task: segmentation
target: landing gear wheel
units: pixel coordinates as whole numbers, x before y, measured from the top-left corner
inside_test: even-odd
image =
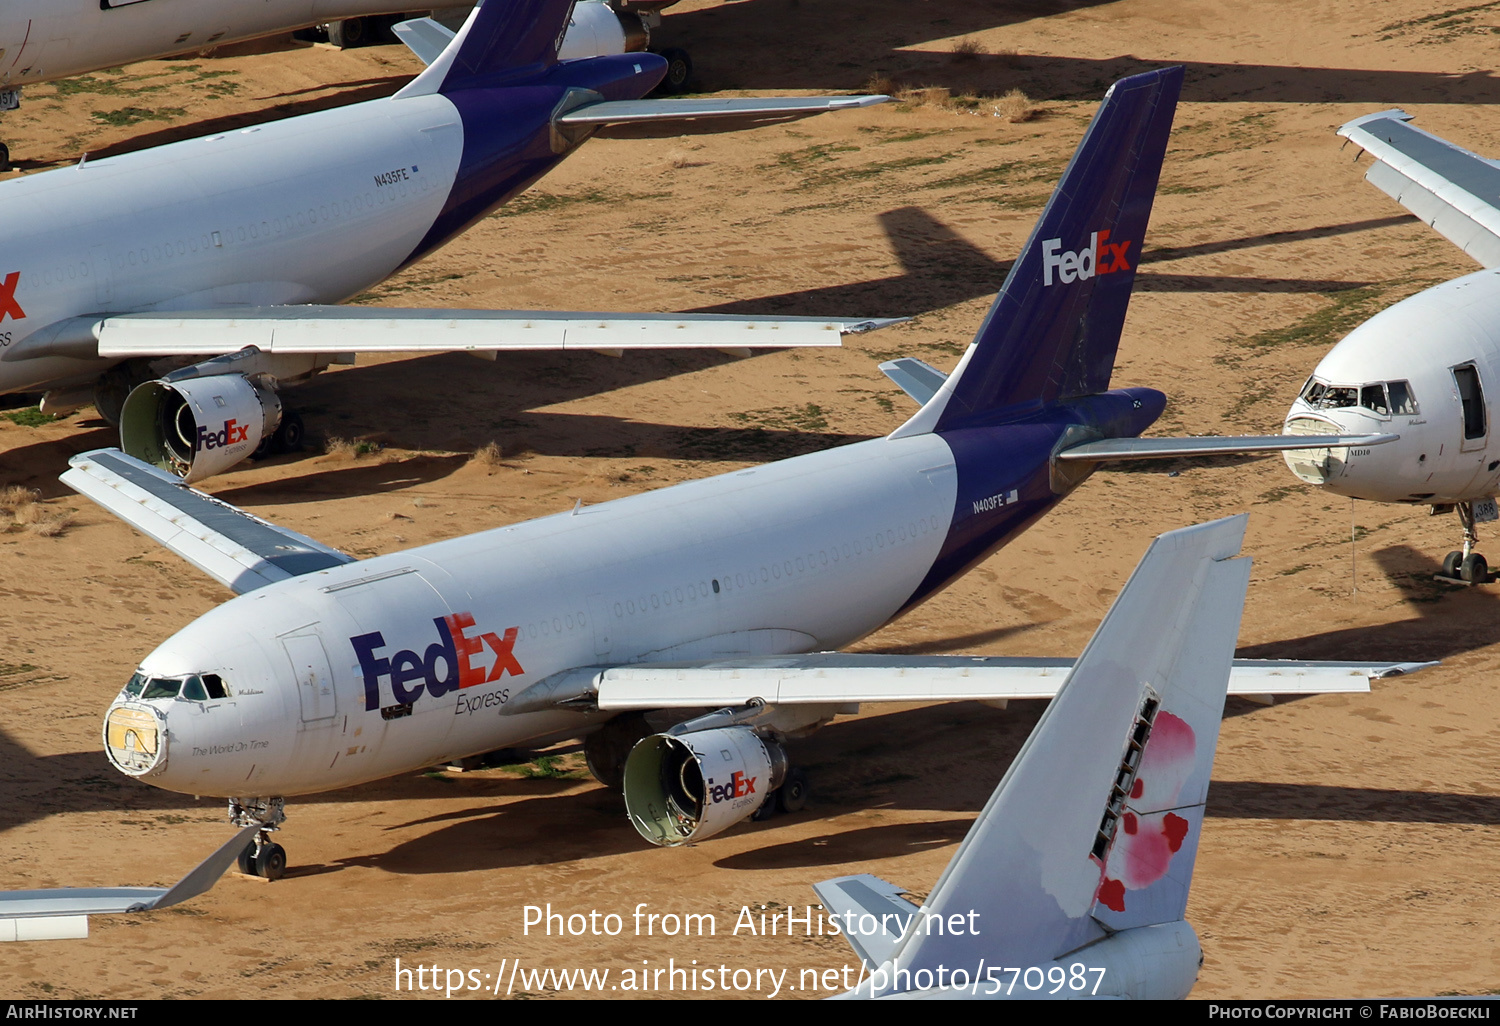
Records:
[[[328,24],[328,41],[343,50],[366,46],[368,42],[367,18],[357,17]]]
[[[0,143],[0,172],[4,172],[13,170],[10,158],[10,152],[7,145]]]
[[[782,811],[789,813],[797,812],[805,807],[809,793],[809,786],[805,773],[799,769],[793,769],[788,772],[787,778],[777,792],[777,802]]]
[[[241,874],[248,876],[254,876],[258,875],[255,867],[256,843],[252,840],[239,855],[237,861],[238,869]]]
[[[750,820],[754,822],[763,822],[772,818],[778,812],[778,797],[774,794],[769,796],[750,816]]]
[[[1455,550],[1448,553],[1442,564],[1442,577],[1457,578],[1464,558],[1462,550]]]
[[[288,453],[302,450],[305,439],[305,429],[301,416],[293,412],[284,413],[281,421],[272,437],[271,453]]]
[[[275,433],[262,438],[255,449],[248,458],[253,461],[262,460],[272,455],[275,448]]]
[[[1468,556],[1463,558],[1459,571],[1460,578],[1470,584],[1477,584],[1486,583],[1488,579],[1488,568],[1486,558],[1476,552],[1471,552]]]
[[[686,51],[675,48],[668,48],[656,52],[668,62],[666,73],[657,88],[658,92],[670,95],[676,95],[688,92],[693,70],[691,60]]]
[[[279,844],[269,843],[262,846],[259,852],[255,854],[254,861],[255,874],[269,881],[273,881],[282,878],[286,867],[287,860],[285,851]]]

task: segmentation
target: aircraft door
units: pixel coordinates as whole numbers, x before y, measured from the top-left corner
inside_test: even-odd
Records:
[[[1487,443],[1488,425],[1487,409],[1477,369],[1473,362],[1452,368],[1461,404],[1461,418],[1462,436],[1461,451],[1466,452],[1484,449]]]
[[[307,633],[308,628],[303,628],[303,633],[280,637],[298,684],[302,728],[319,725],[337,715],[336,694],[328,659],[320,638],[316,633]]]

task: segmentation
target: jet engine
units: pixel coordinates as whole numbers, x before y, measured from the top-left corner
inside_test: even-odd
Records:
[[[646,21],[640,12],[628,10],[615,10],[607,3],[578,3],[575,8],[558,56],[562,60],[622,53],[644,51],[649,44],[649,31]]]
[[[624,766],[624,794],[628,817],[641,835],[654,844],[672,846],[705,839],[755,814],[787,777],[788,762],[784,750],[775,742],[763,739],[751,727],[733,726],[678,734],[656,734],[643,739],[632,750]]]
[[[193,482],[221,472],[257,452],[282,424],[282,403],[273,389],[240,373],[180,378],[172,375],[143,384],[131,391],[122,408],[120,426],[122,449],[129,455]]]

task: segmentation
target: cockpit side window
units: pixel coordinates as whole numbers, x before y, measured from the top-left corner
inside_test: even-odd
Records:
[[[202,680],[208,695],[209,699],[221,699],[229,696],[228,688],[219,674],[202,674]]]
[[[1362,386],[1360,401],[1361,406],[1383,416],[1388,415],[1389,409],[1387,402],[1385,385],[1379,383]]]
[[[1310,405],[1316,405],[1317,401],[1326,389],[1326,385],[1315,378],[1309,377],[1299,396]]]
[[[139,697],[145,686],[148,678],[140,672],[133,674],[130,680],[125,687],[125,693],[133,697]]]
[[[182,684],[180,680],[153,678],[148,680],[144,691],[140,698],[144,700],[167,698],[172,698],[177,695]]]
[[[1411,392],[1408,381],[1395,381],[1387,383],[1391,411],[1397,415],[1415,415],[1419,413],[1418,405]]]

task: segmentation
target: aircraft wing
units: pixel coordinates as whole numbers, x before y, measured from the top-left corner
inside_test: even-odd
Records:
[[[539,682],[505,705],[505,714],[520,714],[558,706],[591,707],[612,711],[739,706],[758,700],[770,705],[979,700],[992,702],[1053,698],[1072,670],[1073,659],[984,656],[918,656],[827,652],[692,663],[633,664],[613,667],[585,667]],[[1274,695],[1368,692],[1370,681],[1415,672],[1435,662],[1345,662],[1277,660],[1234,660],[1228,693],[1261,699]]]
[[[663,314],[391,308],[309,305],[110,315],[103,318],[78,318],[28,337],[5,351],[6,361],[58,356],[110,358],[219,355],[253,346],[271,354],[324,354],[370,352],[491,352],[529,350],[595,350],[713,348],[734,350],[840,345],[842,335],[883,328],[904,319],[836,319],[809,317],[766,317],[707,314]]]
[[[251,825],[239,831],[171,888],[128,887],[124,888],[69,888],[0,892],[0,941],[16,941],[83,938],[88,936],[87,916],[93,914],[140,912],[173,905],[209,891],[250,842],[260,826]]]
[[[100,449],[75,456],[60,480],[239,594],[280,580],[355,561],[353,557],[290,530],[273,524],[185,485],[182,480],[113,449]]]
[[[1489,269],[1500,265],[1500,212],[1495,203],[1500,194],[1500,165],[1406,123],[1414,117],[1398,108],[1360,117],[1343,125],[1337,132],[1376,158],[1365,178]]]

